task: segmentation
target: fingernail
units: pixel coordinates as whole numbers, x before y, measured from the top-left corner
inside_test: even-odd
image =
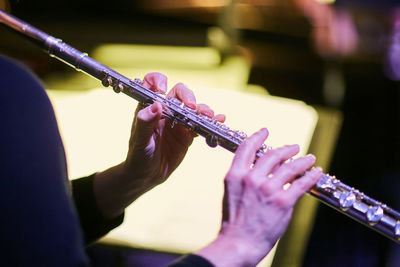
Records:
[[[318,172],[322,172],[322,168],[320,167],[312,167],[310,170],[310,171],[315,173]]]
[[[306,155],[307,158],[315,160],[316,158],[313,154],[310,154]]]
[[[269,132],[267,128],[263,128],[259,130],[261,131],[259,132],[263,132],[261,133],[265,134],[269,135]]]
[[[298,149],[299,151],[300,148],[298,144],[293,144],[292,145],[288,145],[284,146],[290,149]]]
[[[185,105],[192,109],[196,110],[197,107],[195,103],[191,102],[189,102]]]
[[[158,111],[158,107],[157,104],[153,104],[150,106],[150,110],[152,113],[156,113]]]

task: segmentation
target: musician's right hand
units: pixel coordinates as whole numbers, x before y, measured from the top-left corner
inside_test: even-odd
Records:
[[[129,150],[125,162],[104,172],[97,174],[95,178],[95,190],[102,199],[99,200],[99,206],[106,208],[104,213],[109,214],[107,218],[120,214],[124,208],[141,195],[155,186],[165,181],[181,162],[193,140],[195,133],[181,125],[177,124],[171,127],[171,120],[162,118],[162,105],[156,102],[146,108],[140,104],[136,110],[131,132],[131,137],[129,143]],[[197,113],[210,117],[224,123],[225,115],[214,115],[214,111],[205,104],[197,104],[196,99],[192,91],[188,89],[184,84],[178,83],[167,93],[167,97],[173,97],[178,99],[186,106],[196,110]],[[150,73],[145,76],[143,82],[144,86],[154,91],[165,93],[167,90],[167,77],[160,73]]]
[[[315,164],[315,157],[311,155],[291,160],[300,151],[297,145],[288,146],[268,151],[254,163],[255,153],[264,142],[268,135],[267,129],[262,129],[244,141],[237,151],[231,167],[225,178],[225,190],[223,210],[223,219],[220,232],[216,240],[208,246],[196,253],[212,262],[216,266],[254,266],[265,257],[285,231],[290,220],[294,205],[300,197],[320,179],[322,173],[320,168],[309,169]],[[289,189],[284,187],[290,183]]]
[[[162,119],[162,107],[160,103],[155,103],[145,109],[140,104],[136,112],[136,116],[133,123],[127,159],[125,164],[132,176],[132,178],[145,184],[150,188],[164,181],[175,169],[183,159],[196,134],[180,124],[175,124],[172,128],[170,119]],[[194,93],[183,84],[178,82],[167,94],[167,97],[174,97],[181,101],[184,105],[197,111],[198,113],[218,120],[223,123],[226,118],[222,115],[214,116],[214,111],[205,104],[197,104]],[[143,85],[154,91],[158,91],[165,93],[167,89],[167,77],[159,73],[150,73],[145,76]]]

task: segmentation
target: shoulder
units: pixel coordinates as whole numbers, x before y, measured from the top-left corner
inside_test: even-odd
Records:
[[[40,100],[49,101],[43,85],[37,76],[25,66],[21,63],[15,60],[0,54],[0,72],[1,86],[0,95],[3,100],[7,102],[12,99],[18,99],[23,102],[28,102],[31,104],[36,103]]]
[[[14,82],[18,83],[26,79],[40,84],[40,82],[38,78],[25,66],[21,63],[15,60],[0,54],[0,75],[2,79],[3,83],[6,82]]]

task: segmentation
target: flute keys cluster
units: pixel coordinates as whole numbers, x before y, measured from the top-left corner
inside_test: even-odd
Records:
[[[324,174],[315,187],[311,190],[311,194],[319,196],[325,202],[331,206],[340,210],[354,219],[368,225],[379,232],[383,232],[396,240],[400,240],[400,214],[386,205],[371,198],[357,190],[341,182],[333,176]]]

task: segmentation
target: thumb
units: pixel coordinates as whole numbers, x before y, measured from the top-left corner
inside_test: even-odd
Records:
[[[162,108],[161,104],[156,102],[149,106],[145,108],[140,110],[137,114],[136,118],[135,137],[136,144],[142,144],[146,145],[157,127],[162,114]]]

